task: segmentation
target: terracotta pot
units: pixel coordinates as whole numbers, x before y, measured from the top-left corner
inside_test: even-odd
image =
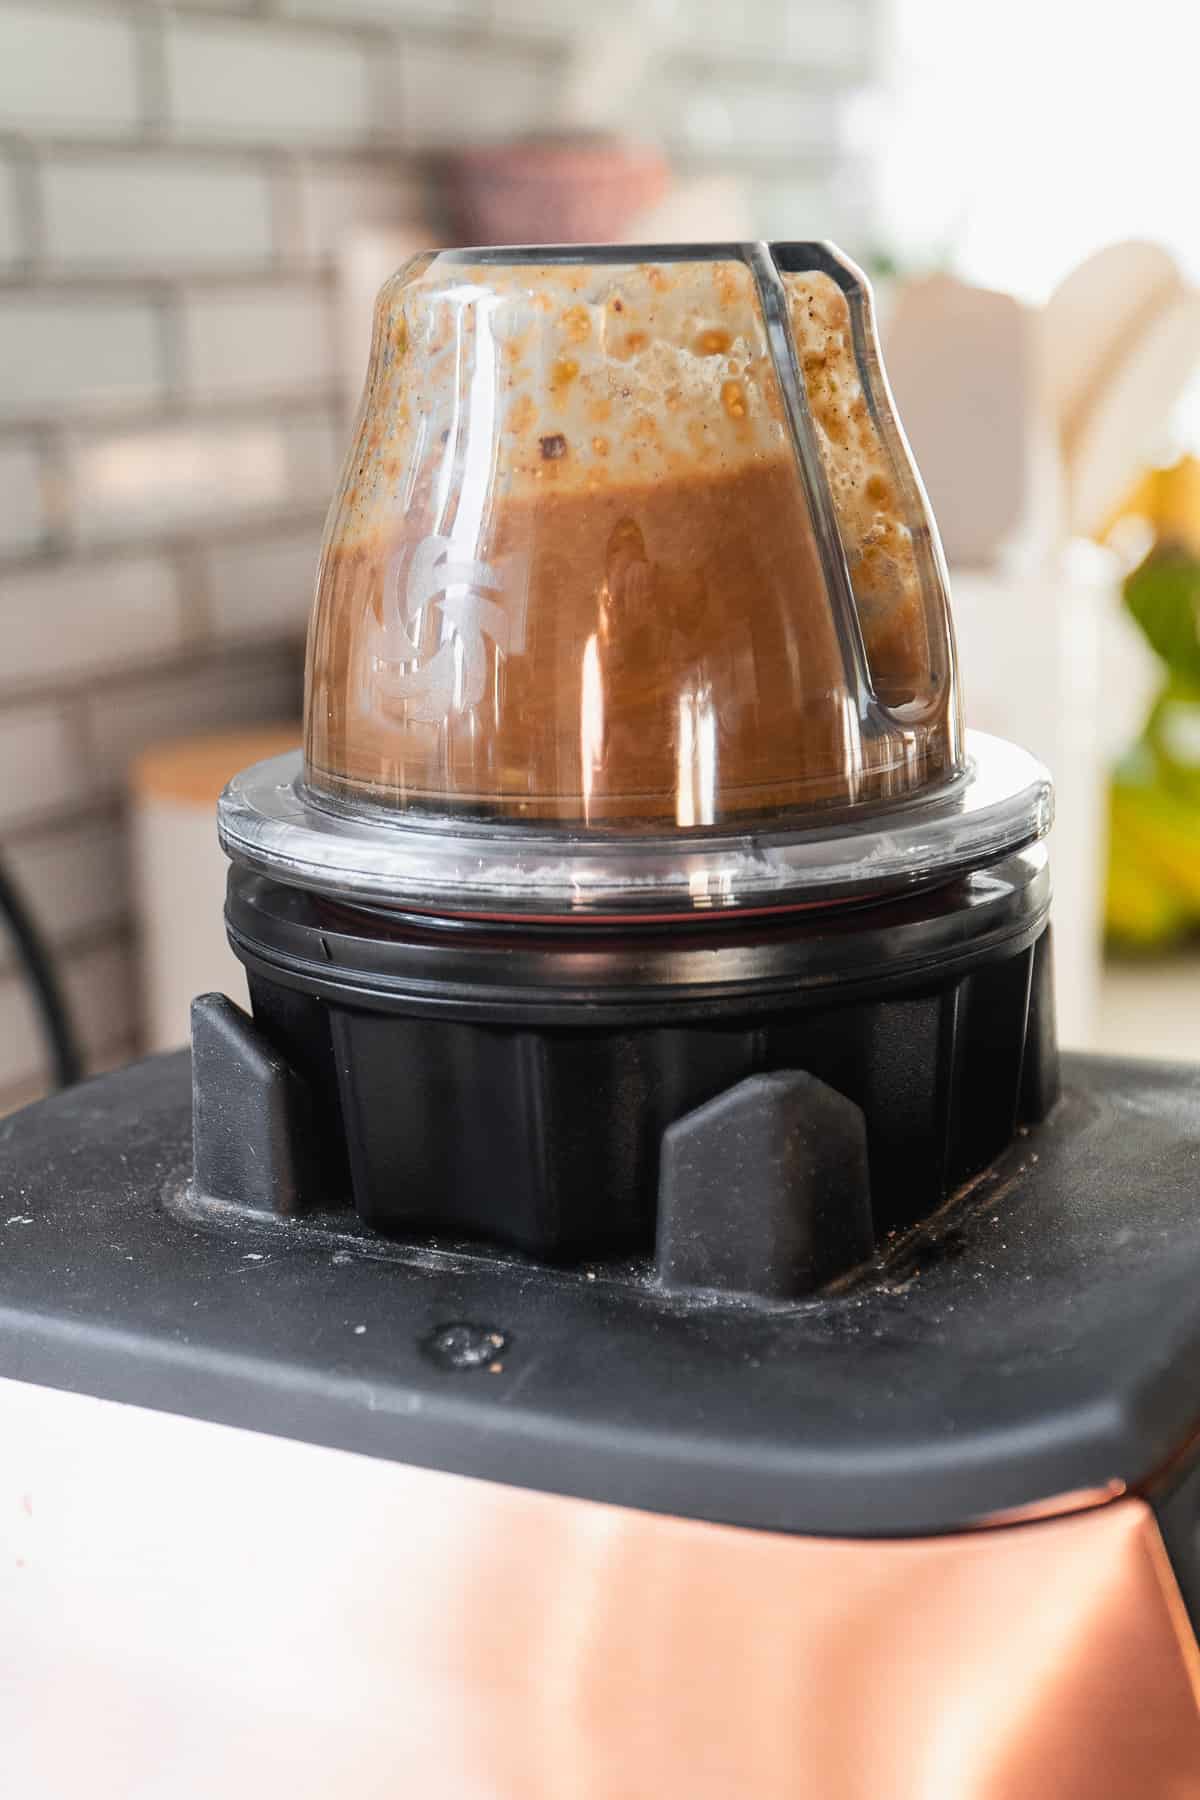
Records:
[[[528,139],[504,146],[469,150],[456,155],[449,167],[450,202],[456,230],[464,243],[495,244],[602,242],[618,239],[630,222],[664,195],[670,179],[668,166],[658,151],[607,137],[568,139]]]

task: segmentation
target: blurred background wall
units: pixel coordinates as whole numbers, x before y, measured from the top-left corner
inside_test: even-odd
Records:
[[[574,45],[595,35],[597,7],[557,0],[204,0],[172,7],[85,0],[2,0],[0,19],[0,828],[11,866],[54,948],[89,1056],[97,1066],[130,1055],[140,1034],[124,800],[129,762],[148,743],[202,727],[291,716],[298,711],[301,641],[321,524],[345,436],[347,403],[334,301],[335,251],[357,225],[412,227],[415,245],[445,235],[435,163],[445,148],[538,127],[559,109]],[[855,249],[869,237],[871,185],[844,132],[847,102],[872,74],[881,42],[872,0],[789,6],[781,0],[690,0],[656,15],[648,4],[607,9],[613,32],[650,34],[645,66],[633,54],[620,106],[687,171],[736,171],[752,230],[835,233]],[[0,946],[0,1111],[43,1085],[42,1051],[25,988]]]

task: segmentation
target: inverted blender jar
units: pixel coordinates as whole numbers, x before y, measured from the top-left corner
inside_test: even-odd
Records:
[[[229,932],[249,971],[254,1012],[302,1069],[364,1217],[387,1230],[461,1230],[551,1255],[649,1247],[654,1238],[660,1137],[673,1121],[754,1073],[816,1067],[865,1112],[873,1184],[892,1191],[885,1146],[918,1142],[921,1177],[943,1187],[1016,1121],[1034,956],[1049,895],[1038,840],[1049,823],[1049,783],[1041,767],[1014,747],[964,735],[943,560],[926,500],[889,400],[864,278],[828,245],[446,251],[414,260],[382,289],[359,426],[326,531],[308,646],[305,754],[245,771],[223,796],[219,827],[232,862]],[[1002,1124],[954,1151],[956,1066],[967,1027],[944,994],[995,959],[1013,961]],[[930,1063],[925,1099],[878,1096],[880,1013],[924,995],[933,1009],[908,1049]],[[905,1204],[894,1192],[879,1215],[898,1219]]]

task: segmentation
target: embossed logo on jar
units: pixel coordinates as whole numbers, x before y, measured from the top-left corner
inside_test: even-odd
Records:
[[[504,655],[520,653],[525,647],[528,571],[525,557],[507,556],[488,562],[477,560],[470,549],[442,535],[430,535],[415,546],[403,545],[390,556],[385,574],[382,642],[368,663],[376,698],[411,722],[437,723],[478,706],[486,690],[488,673],[487,639]],[[427,623],[426,612],[436,605],[441,627]],[[373,696],[363,694],[363,705],[370,709]],[[429,639],[436,630],[436,646],[429,650]]]

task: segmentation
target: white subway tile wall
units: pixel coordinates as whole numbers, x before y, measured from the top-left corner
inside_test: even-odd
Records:
[[[311,532],[216,546],[205,554],[205,583],[213,632],[222,643],[259,638],[277,638],[294,619],[298,608],[310,600],[315,580],[316,547]]]
[[[93,135],[124,137],[134,134],[142,124],[138,84],[138,35],[133,18],[36,2],[6,7],[0,13],[0,113],[6,130],[85,131]]]
[[[324,267],[340,245],[355,228],[388,227],[405,220],[417,220],[430,210],[423,196],[420,182],[393,159],[375,161],[357,160],[351,161],[307,156],[296,160],[293,177],[295,208],[285,224],[282,250],[285,258]]]
[[[102,560],[51,561],[6,572],[0,588],[0,692],[23,691],[60,682],[74,682],[178,649],[184,641],[174,571],[168,559],[138,554]]]
[[[55,703],[39,705],[6,705],[0,708],[0,825],[6,832],[30,820],[54,818],[72,807],[73,802],[85,803],[92,788],[88,768],[81,749],[83,735],[73,728],[69,710]]]
[[[781,7],[776,0],[743,0],[736,8],[720,0],[710,0],[677,11],[673,23],[679,43],[703,55],[716,49],[725,54],[758,60],[764,57],[798,63],[816,73],[863,69],[869,44],[863,30],[863,7],[838,0],[807,0]]]
[[[180,137],[234,139],[274,144],[285,138],[300,141],[363,142],[369,130],[367,46],[353,42],[344,44],[330,34],[287,33],[275,27],[195,21],[169,23],[166,31],[167,120],[172,133]]]
[[[433,170],[446,147],[555,122],[571,53],[629,18],[622,0],[607,18],[584,0],[142,0],[0,0],[0,632],[0,846],[54,948],[93,1067],[115,1063],[137,1047],[137,968],[129,905],[123,801],[130,761],[150,743],[191,732],[297,715],[301,649],[322,523],[349,427],[335,309],[334,254],[354,226],[401,227],[422,242],[446,237]],[[869,223],[869,184],[837,143],[845,102],[871,72],[875,0],[684,0],[656,9],[661,28],[652,59],[629,94],[627,121],[638,134],[665,143],[688,172],[735,166],[746,184],[763,235],[856,237]],[[47,1064],[29,999],[8,950],[0,945],[0,1111],[41,1091]]]
[[[0,293],[0,417],[34,419],[55,415],[141,409],[161,398],[164,390],[161,308],[140,298],[125,300],[104,295],[76,296],[16,289]]]
[[[281,422],[251,415],[228,419],[207,419],[69,437],[67,448],[68,479],[74,502],[75,528],[81,545],[149,537],[169,536],[229,519],[237,520],[285,508],[290,498],[288,440]]]
[[[345,434],[332,409],[327,407],[293,414],[285,423],[285,440],[287,447],[290,491],[298,500],[321,500],[321,521],[337,480],[343,455]],[[314,571],[316,549],[314,544]]]
[[[98,794],[111,799],[123,793],[133,759],[152,744],[194,733],[299,716],[300,638],[312,575],[304,593],[297,597],[294,612],[299,615],[274,643],[256,648],[254,653],[223,654],[214,649],[190,657],[187,665],[145,676],[129,670],[122,679],[93,687],[86,696],[82,734],[90,782]],[[0,758],[3,754],[4,715],[0,713]]]
[[[116,272],[255,267],[269,267],[274,253],[270,171],[242,157],[210,158],[155,151],[111,154],[100,152],[47,159],[41,168],[40,192],[45,253],[48,263],[69,270]]]
[[[540,36],[558,41],[571,36],[571,9],[557,4],[555,0],[481,0],[481,5],[497,28],[508,32]],[[587,22],[591,26],[597,15],[594,8]]]
[[[187,294],[182,301],[183,379],[189,395],[197,399],[268,393],[311,393],[314,388],[335,382],[334,327],[329,293],[307,283],[288,286],[258,284],[234,289],[204,290]]]
[[[381,133],[394,136],[415,150],[487,141],[506,134],[533,132],[547,127],[556,94],[556,61],[528,50],[483,44],[441,44],[423,39],[403,43],[375,65],[376,124]]]

